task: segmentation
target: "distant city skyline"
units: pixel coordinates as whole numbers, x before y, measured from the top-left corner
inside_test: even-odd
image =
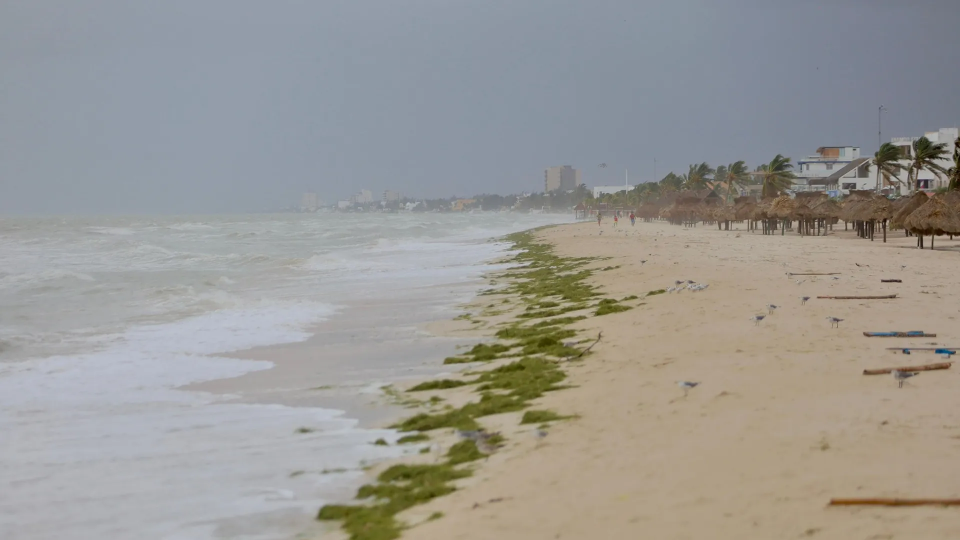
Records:
[[[883,139],[960,125],[957,13],[956,0],[918,0],[910,4],[868,0],[781,2],[686,0],[669,4],[612,0],[599,4],[570,0],[460,3],[367,1],[346,3],[236,0],[141,2],[0,2],[0,70],[4,75],[0,114],[0,214],[248,212],[289,205],[309,190],[332,202],[367,188],[377,195],[390,188],[420,198],[543,190],[545,166],[567,164],[581,170],[586,185],[618,185],[626,168],[633,183],[657,180],[670,171],[683,174],[690,163],[726,164],[743,159],[752,168],[779,153],[797,160],[821,145],[853,145],[871,157],[878,143],[878,112],[881,105]],[[545,29],[563,39],[543,39]]]

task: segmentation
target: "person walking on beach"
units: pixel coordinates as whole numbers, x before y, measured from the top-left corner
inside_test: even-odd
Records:
[[[597,220],[598,226],[601,226],[602,214],[600,211],[598,211],[597,216]]]
[[[614,227],[615,229],[618,225],[618,216],[616,212],[614,215]]]
[[[629,215],[629,217],[631,224],[632,227],[636,225],[635,224],[636,217],[633,211],[631,211]]]

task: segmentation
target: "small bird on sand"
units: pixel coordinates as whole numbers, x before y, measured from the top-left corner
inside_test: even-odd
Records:
[[[779,306],[771,304],[767,306],[768,310],[768,314],[773,314],[776,309],[778,309]]]
[[[675,284],[677,287],[681,286],[684,282],[681,280],[677,280],[676,279]]]
[[[898,383],[898,388],[902,388],[905,381],[910,378],[919,375],[919,372],[907,372],[896,370],[892,370],[892,374],[894,378]]]
[[[839,323],[843,321],[845,319],[842,319],[834,317],[826,317],[826,321],[827,320],[832,323],[831,324],[833,328],[834,327],[839,328]]]
[[[752,320],[754,320],[756,326],[759,326],[760,322],[767,316],[763,315],[755,315]]]
[[[542,442],[548,435],[547,431],[540,429],[538,429],[533,432],[533,434],[537,441],[538,448]]]
[[[801,297],[802,305],[805,305],[808,300],[810,300],[810,297],[808,296],[803,296]]]
[[[689,390],[693,389],[700,384],[700,382],[684,381],[678,381],[677,384],[684,392],[684,398],[688,395]]]
[[[839,280],[840,278],[836,276],[833,276],[832,279],[835,280]]]

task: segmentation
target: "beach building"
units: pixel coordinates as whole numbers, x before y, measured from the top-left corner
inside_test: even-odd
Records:
[[[545,192],[562,191],[571,191],[576,190],[578,186],[582,185],[582,175],[580,170],[572,168],[569,164],[562,166],[550,167],[545,170]]]
[[[300,207],[301,212],[314,212],[320,207],[320,202],[317,193],[313,192],[302,193]]]
[[[593,194],[594,198],[598,198],[604,194],[613,194],[621,192],[633,190],[634,186],[627,184],[612,186],[595,186],[593,189]]]
[[[851,190],[874,188],[875,178],[870,176],[869,163],[869,158],[861,157],[860,147],[848,146],[825,146],[817,149],[816,153],[798,160],[793,190],[798,192],[815,191],[826,191],[832,196],[837,196],[841,193],[847,193]],[[869,188],[860,186],[872,181]]]
[[[907,171],[910,165],[910,161],[913,157],[913,142],[919,139],[919,135],[914,137],[895,137],[891,139],[892,143],[900,148],[906,159],[900,162],[902,173],[899,178],[905,187],[901,189],[901,194],[910,195],[916,190],[928,192],[941,188],[947,187],[949,181],[944,176],[935,174],[925,169],[916,174],[913,185],[907,185]],[[956,126],[952,128],[941,128],[936,131],[926,132],[922,135],[935,144],[944,144],[947,151],[945,160],[937,160],[939,165],[948,170],[953,166],[952,157],[955,147],[955,142],[960,131]],[[895,179],[892,184],[897,184]]]
[[[395,191],[385,190],[382,195],[382,203],[398,202],[400,199],[400,193]]]

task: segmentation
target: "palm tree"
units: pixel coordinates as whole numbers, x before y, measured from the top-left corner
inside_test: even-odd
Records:
[[[702,189],[707,187],[707,183],[716,171],[705,162],[698,164],[691,164],[687,174],[683,176],[683,187],[687,189]]]
[[[748,183],[750,178],[748,170],[743,160],[740,160],[725,167],[726,172],[725,176],[725,180],[728,184],[727,197],[727,202],[730,202],[732,192],[734,187],[741,188],[745,187]]]
[[[670,171],[659,183],[662,192],[675,191],[679,191],[683,184],[683,178]]]
[[[947,175],[947,171],[935,161],[947,159],[946,143],[934,143],[925,137],[922,137],[913,142],[913,156],[908,171],[908,180],[913,189],[919,189],[919,181],[918,177],[921,170],[926,169],[936,176],[939,174]],[[913,175],[915,170],[916,176]]]
[[[876,191],[880,192],[880,183],[881,173],[887,180],[890,177],[896,178],[899,184],[900,180],[898,174],[900,171],[900,167],[897,162],[902,158],[902,153],[900,147],[888,142],[889,143],[883,143],[875,154],[872,164],[877,168],[877,174]]]
[[[793,171],[793,165],[791,162],[791,158],[785,157],[779,153],[770,163],[759,166],[754,174],[761,177],[762,181],[762,197],[773,197],[777,196],[790,187],[796,177]]]
[[[960,136],[954,141],[953,166],[948,172],[949,180],[949,190],[960,190]]]

